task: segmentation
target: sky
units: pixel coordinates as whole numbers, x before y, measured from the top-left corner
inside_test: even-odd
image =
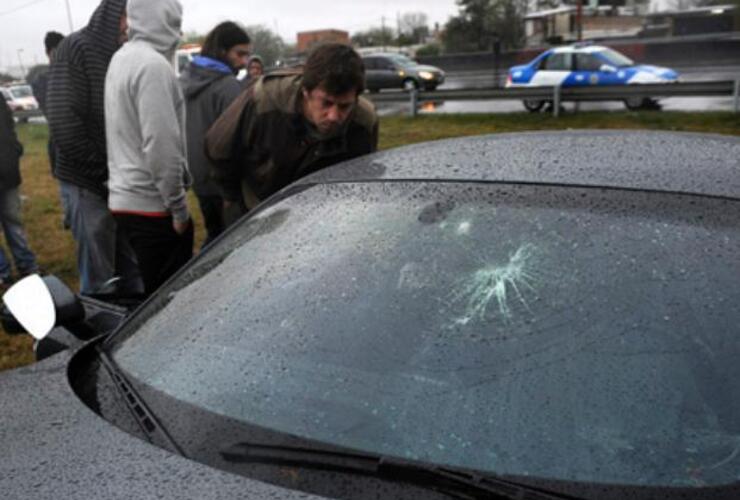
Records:
[[[409,12],[425,12],[432,28],[436,21],[441,25],[458,12],[455,0],[235,0],[181,0],[184,8],[184,32],[194,31],[205,33],[218,23],[225,20],[233,20],[246,25],[262,24],[277,32],[289,43],[295,43],[295,34],[299,31],[329,28],[342,29],[352,33],[381,25],[383,16],[387,26],[395,27],[397,15]],[[66,4],[70,6],[72,21],[75,30],[84,26],[100,0],[0,0],[0,68],[19,67],[19,59],[26,68],[46,62],[43,47],[43,38],[46,31],[55,30],[66,34],[70,32]]]

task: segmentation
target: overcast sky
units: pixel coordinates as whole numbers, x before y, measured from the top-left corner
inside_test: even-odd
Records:
[[[184,30],[205,33],[218,22],[229,19],[246,24],[263,24],[276,31],[289,43],[295,43],[295,32],[300,31],[327,28],[335,28],[354,32],[381,25],[381,18],[385,16],[386,25],[395,27],[397,13],[414,12],[426,12],[432,27],[434,22],[443,23],[458,11],[454,0],[181,0],[184,7]],[[46,31],[55,30],[67,34],[69,26],[65,2],[69,2],[74,30],[84,26],[100,0],[0,0],[0,69],[18,65],[19,49],[24,66],[29,67],[37,63],[44,63],[43,38]]]

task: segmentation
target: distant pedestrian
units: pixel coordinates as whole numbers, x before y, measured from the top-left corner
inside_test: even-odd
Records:
[[[262,59],[259,55],[255,55],[249,58],[247,65],[247,79],[250,81],[255,80],[264,74],[264,63]]]
[[[5,99],[0,99],[0,143],[0,219],[6,242],[12,256],[17,272],[21,277],[38,271],[35,255],[30,250],[21,221],[21,202],[19,188],[21,181],[19,162],[23,152],[23,148],[16,135],[13,115]],[[12,283],[12,272],[11,265],[3,249],[0,246],[0,286],[6,286]]]
[[[110,184],[109,206],[136,253],[147,296],[153,292],[192,257],[193,250],[193,228],[187,206],[186,193],[190,180],[187,164],[185,138],[185,102],[174,71],[174,56],[181,37],[182,7],[178,0],[128,0],[129,41],[113,57],[106,80],[105,91],[105,108]]]
[[[40,72],[31,83],[34,95],[44,115],[47,116],[47,106],[46,106],[49,75],[48,67],[46,70]],[[49,63],[51,63],[57,48],[64,38],[64,35],[55,31],[51,31],[46,33],[44,40],[45,50]],[[50,167],[52,175],[54,175],[55,164],[56,160],[56,152],[51,132],[49,130],[49,136],[47,145],[47,149]],[[60,195],[63,212],[63,219],[62,224],[65,229],[69,229],[71,225],[68,215],[69,214],[65,191],[62,190],[60,185]]]
[[[46,70],[40,71],[31,83],[34,96],[45,116],[47,112],[46,99],[49,75],[48,67]],[[57,48],[64,38],[64,35],[55,31],[51,31],[46,33],[44,40],[45,53],[50,64]]]
[[[187,111],[187,148],[189,169],[193,177],[193,185],[205,222],[207,235],[204,246],[211,242],[224,230],[223,201],[219,187],[210,176],[210,167],[204,153],[204,143],[206,132],[215,121],[239,94],[242,88],[235,75],[246,66],[250,48],[250,39],[246,32],[235,23],[228,21],[217,25],[206,37],[200,55],[195,57],[180,76],[180,82],[185,96]]]
[[[378,120],[373,105],[361,95],[365,84],[364,64],[358,54],[349,46],[333,43],[319,46],[311,52],[303,69],[269,73],[248,87],[213,125],[206,136],[206,151],[223,191],[227,222],[231,222],[266,198],[299,178],[331,165],[375,151],[378,139]]]
[[[126,0],[102,0],[86,27],[66,37],[57,47],[50,70],[47,94],[47,115],[56,151],[54,174],[59,179],[68,204],[67,210],[72,232],[77,244],[77,261],[80,274],[81,294],[100,294],[113,277],[121,278],[114,293],[121,295],[136,295],[144,291],[133,251],[119,235],[115,221],[107,206],[108,159],[106,153],[106,138],[103,94],[106,74],[111,58],[126,39]]]

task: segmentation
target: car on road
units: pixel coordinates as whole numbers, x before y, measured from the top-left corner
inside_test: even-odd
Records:
[[[394,53],[375,53],[361,56],[365,65],[366,79],[366,88],[371,92],[377,92],[382,89],[402,89],[406,90],[419,89],[430,91],[435,89],[445,81],[445,72],[436,66],[422,65],[402,54]]]
[[[24,83],[22,84],[14,84],[3,87],[0,87],[0,92],[15,116],[21,122],[26,122],[31,118],[43,115],[38,103],[33,95],[32,89],[30,85]]]
[[[53,327],[85,340],[39,363],[0,374],[0,442],[5,453],[0,465],[0,490],[5,498],[255,498],[367,498],[676,499],[730,500],[740,498],[740,307],[740,186],[737,182],[738,137],[642,131],[570,131],[492,135],[427,143],[374,153],[310,175],[271,197],[226,232],[114,329],[114,309],[87,316],[84,305],[54,277],[27,277],[3,296],[16,321],[40,339]]]
[[[559,47],[547,50],[525,65],[515,66],[509,69],[506,88],[547,86],[576,87],[669,83],[678,81],[679,77],[678,73],[671,69],[649,65],[638,64],[612,48],[588,44],[575,44],[569,46]],[[629,110],[655,106],[655,100],[647,98],[637,97],[625,99],[624,103]],[[524,106],[531,112],[539,111],[547,101],[541,100],[524,100]]]

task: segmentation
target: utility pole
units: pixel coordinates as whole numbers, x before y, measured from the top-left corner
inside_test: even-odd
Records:
[[[385,18],[384,14],[381,18],[381,35],[383,42],[382,41],[383,45],[382,50],[384,53],[386,49],[386,41],[385,22]]]
[[[72,33],[74,30],[71,12],[69,1],[70,0],[65,0],[66,7],[68,20],[69,29],[69,33]]]
[[[21,53],[22,54],[24,50],[20,47],[17,51],[19,65],[22,73],[22,79],[25,80],[26,76],[26,71],[22,61]]]
[[[576,21],[577,27],[577,39],[579,42],[582,41],[583,29],[582,30],[583,18],[583,0],[577,0],[577,12],[576,17],[577,23]]]

